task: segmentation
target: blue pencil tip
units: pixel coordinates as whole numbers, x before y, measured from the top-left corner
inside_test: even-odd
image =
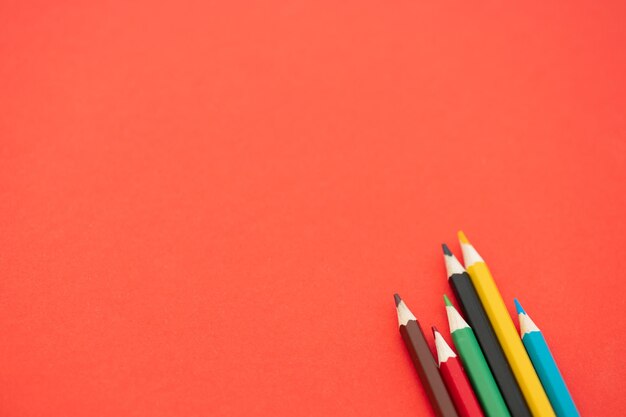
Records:
[[[514,299],[514,301],[517,311],[518,314],[526,314],[523,308],[520,303],[517,299]]]

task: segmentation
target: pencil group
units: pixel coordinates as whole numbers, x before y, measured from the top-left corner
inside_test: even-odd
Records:
[[[439,332],[434,326],[432,327],[439,369],[446,386],[461,417],[480,417],[484,416],[475,394],[457,356]]]
[[[520,337],[486,263],[469,241],[463,232],[459,232],[459,237],[465,268],[444,243],[443,247],[447,278],[461,311],[457,310],[450,299],[444,295],[444,299],[451,338],[456,349],[456,353],[436,328],[432,328],[437,361],[435,361],[419,322],[400,297],[396,293],[395,300],[401,334],[427,394],[437,416],[483,417],[578,417],[579,413],[543,335],[521,306],[515,299],[520,323]]]
[[[457,413],[450,396],[446,389],[423,332],[421,326],[415,317],[397,293],[394,296],[397,312],[400,332],[424,387],[437,416],[440,417],[458,417]]]
[[[473,330],[494,378],[512,416],[517,417],[532,417],[513,374],[491,325],[468,273],[447,246],[443,243],[444,260],[449,283],[457,300],[461,310],[470,326]]]

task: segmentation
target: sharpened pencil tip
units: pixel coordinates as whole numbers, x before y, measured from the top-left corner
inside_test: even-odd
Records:
[[[460,243],[465,244],[470,244],[470,243],[466,236],[462,230],[459,230],[458,233],[458,238],[460,242]]]
[[[399,305],[402,300],[400,296],[398,295],[400,294],[395,293],[394,296],[395,303],[396,307]]]
[[[443,299],[444,297],[444,302],[446,306],[453,306],[451,302],[447,296],[447,295],[444,294]]]
[[[437,328],[437,327],[433,325],[431,328],[432,328],[433,335],[434,337],[436,333],[440,333]]]
[[[514,301],[516,308],[518,314],[526,314],[524,310],[519,301],[515,298]]]
[[[444,254],[448,256],[452,256],[452,253],[447,245],[448,244],[443,243],[442,246],[442,247]]]

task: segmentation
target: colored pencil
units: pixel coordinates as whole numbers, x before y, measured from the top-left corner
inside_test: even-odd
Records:
[[[558,417],[576,417],[580,416],[569,391],[543,335],[540,330],[526,313],[517,299],[515,299],[516,308],[518,313],[521,337],[523,342],[555,412]]]
[[[444,243],[442,245],[449,284],[452,288],[464,316],[473,330],[496,382],[512,416],[517,417],[531,417],[531,414],[504,354],[469,276],[461,264]]]
[[[460,356],[464,368],[471,382],[479,401],[486,416],[491,417],[504,417],[511,416],[500,392],[478,343],[472,330],[451,303],[447,296],[443,295],[446,306],[446,310],[451,334],[455,346]]]
[[[399,329],[414,365],[418,373],[434,411],[438,417],[459,417],[456,411],[451,398],[445,386],[423,332],[419,323],[415,317],[398,294],[394,295],[399,324]]]
[[[434,337],[438,361],[439,370],[450,395],[455,405],[457,411],[460,417],[484,417],[483,413],[466,375],[457,356],[434,325],[432,328]]]
[[[555,417],[554,412],[517,332],[499,291],[485,262],[470,243],[464,233],[460,230],[459,237],[463,254],[465,267],[477,292],[506,357],[529,407],[534,417]]]

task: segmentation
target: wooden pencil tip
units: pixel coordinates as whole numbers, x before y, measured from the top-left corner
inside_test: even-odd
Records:
[[[444,297],[444,302],[446,306],[453,306],[451,302],[447,296],[447,295],[444,294],[443,299]]]
[[[462,230],[459,230],[458,233],[458,238],[460,242],[460,243],[464,244],[468,244],[470,243],[466,236]]]
[[[437,327],[433,325],[431,328],[432,328],[433,335],[434,337],[436,333],[440,333],[437,328]]]
[[[452,253],[447,245],[448,244],[443,243],[442,246],[442,247],[444,254],[448,256],[452,256]]]
[[[400,296],[398,295],[400,294],[395,293],[394,296],[395,303],[396,307],[399,305],[402,300]]]
[[[524,310],[519,301],[515,298],[514,301],[516,308],[518,314],[526,314]]]

